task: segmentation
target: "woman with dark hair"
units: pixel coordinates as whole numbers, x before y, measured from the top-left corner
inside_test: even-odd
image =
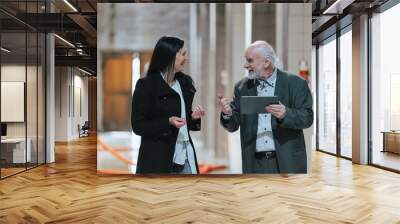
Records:
[[[187,51],[184,47],[184,41],[178,38],[164,36],[156,43],[146,76],[138,80],[133,96],[132,105],[132,115],[131,119],[133,132],[141,137],[141,142],[138,159],[136,174],[155,173],[199,174],[197,160],[193,144],[188,130],[200,131],[201,117],[204,117],[204,111],[200,105],[192,112],[192,103],[196,90],[192,79],[183,73],[184,65],[188,57]]]

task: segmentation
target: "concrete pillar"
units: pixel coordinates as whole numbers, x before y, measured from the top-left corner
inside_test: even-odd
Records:
[[[352,159],[354,163],[361,164],[368,164],[368,88],[368,15],[363,15],[353,20],[352,29],[352,79],[352,93],[353,97],[352,104]]]
[[[195,83],[196,86],[201,78],[200,76],[199,78],[198,56],[199,58],[198,51],[198,47],[197,28],[198,30],[197,23],[197,4],[191,2],[190,7],[190,18],[189,31],[190,29],[189,36],[189,43],[190,45],[188,46],[189,52],[189,61],[190,59],[189,68],[190,74]],[[196,97],[193,102],[194,104],[198,104],[198,98]]]
[[[216,156],[216,133],[215,129],[216,123],[216,94],[216,70],[217,34],[216,21],[217,17],[216,8],[216,4],[210,3],[212,4],[200,4],[196,5],[196,18],[197,22],[196,29],[197,36],[195,44],[195,56],[192,55],[191,58],[196,57],[193,68],[196,68],[195,74],[196,78],[196,86],[199,91],[196,95],[200,102],[199,102],[204,108],[206,112],[206,117],[202,122],[202,133],[201,133],[203,141],[202,143],[204,152],[200,154],[205,157],[200,159],[204,161],[210,161]],[[194,30],[194,21],[192,21],[191,30]],[[197,104],[192,105],[196,106]]]
[[[246,29],[246,10],[243,4],[232,4],[226,3],[226,33],[235,35],[227,35],[226,40],[226,58],[227,84],[225,90],[225,96],[229,98],[233,98],[234,85],[246,75],[246,71],[243,67],[244,61],[243,57],[245,48],[247,47],[248,43],[246,43],[246,32],[249,28]],[[234,133],[230,133],[227,135],[226,146],[229,151],[229,155],[230,173],[241,173],[242,171],[240,137],[240,132],[238,131]],[[251,12],[248,9],[247,12]]]
[[[55,55],[54,51],[55,47],[54,40],[54,34],[46,34],[46,59],[47,63],[46,68],[46,163],[50,163],[55,162],[55,147],[54,143],[55,131]]]
[[[287,68],[287,44],[288,34],[287,36],[288,28],[288,19],[286,15],[287,15],[288,11],[288,5],[286,4],[275,4],[276,6],[276,11],[275,15],[276,19],[275,32],[276,39],[275,44],[275,52],[277,56],[279,59],[281,66],[278,66],[278,68],[283,69],[283,67]]]
[[[225,31],[226,24],[225,15],[225,4],[217,4],[216,7],[216,54],[216,63],[215,67],[216,71],[215,77],[213,79],[215,83],[215,93],[213,98],[215,119],[214,129],[215,131],[214,137],[215,145],[215,156],[218,158],[223,158],[225,161],[217,161],[221,163],[227,163],[226,159],[228,156],[227,152],[227,148],[224,148],[225,144],[224,140],[226,135],[226,131],[222,127],[219,122],[219,108],[217,108],[217,100],[216,95],[223,94],[224,88],[222,82],[223,76],[226,76],[225,56],[225,43],[227,34]]]
[[[290,4],[288,7],[288,15],[285,16],[288,18],[288,23],[287,44],[289,51],[287,57],[287,65],[286,70],[294,74],[299,75],[299,64],[302,59],[306,61],[310,69],[311,63],[312,41],[312,33],[311,14],[312,16],[311,7],[311,3],[302,3],[300,4]],[[311,127],[303,130],[304,134],[308,160],[308,172],[312,171],[311,170],[311,161],[312,139],[314,132],[314,128],[312,125]],[[310,88],[311,90],[311,80],[309,80]]]

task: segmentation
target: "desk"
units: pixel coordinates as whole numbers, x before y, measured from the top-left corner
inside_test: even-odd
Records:
[[[383,152],[390,152],[398,154],[400,154],[400,131],[388,131],[384,132],[380,132],[383,133]]]
[[[25,138],[7,138],[5,139],[1,139],[1,153],[2,159],[6,159],[6,163],[20,163],[31,162],[31,145],[32,143],[30,138],[27,139],[28,144],[27,145],[26,155],[25,152]],[[24,160],[27,158],[27,161]]]

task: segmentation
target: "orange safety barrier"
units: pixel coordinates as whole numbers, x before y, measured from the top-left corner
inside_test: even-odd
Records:
[[[102,146],[105,151],[109,152],[116,158],[127,165],[136,165],[133,162],[127,159],[121,155],[120,155],[118,151],[105,143],[104,143],[99,139],[98,138],[98,143]]]
[[[121,147],[119,148],[112,148],[116,151],[121,152],[129,152],[131,149],[127,147]],[[99,147],[97,149],[98,151],[105,150],[103,148]]]
[[[215,170],[219,170],[224,169],[227,167],[224,165],[210,165],[200,164],[199,167],[200,174],[205,174]]]
[[[127,165],[134,165],[134,163],[126,158],[119,154],[119,151],[129,151],[129,148],[125,147],[118,149],[113,148],[105,143],[98,139],[98,142],[102,148],[97,149],[99,150],[103,150],[102,149],[108,152],[109,152],[119,160]],[[199,167],[200,174],[205,174],[215,170],[219,170],[224,169],[227,167],[224,165],[212,165],[200,164]],[[108,170],[98,170],[97,172],[101,174],[132,174],[126,171]]]

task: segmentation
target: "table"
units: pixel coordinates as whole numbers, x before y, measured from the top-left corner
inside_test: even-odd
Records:
[[[25,154],[25,138],[7,138],[5,139],[1,139],[1,155],[2,159],[5,159],[6,163],[22,163],[31,162],[31,145],[32,143],[30,138],[27,138],[27,149]]]
[[[400,154],[400,131],[384,131],[380,133],[383,133],[383,152],[390,152],[398,154]]]

